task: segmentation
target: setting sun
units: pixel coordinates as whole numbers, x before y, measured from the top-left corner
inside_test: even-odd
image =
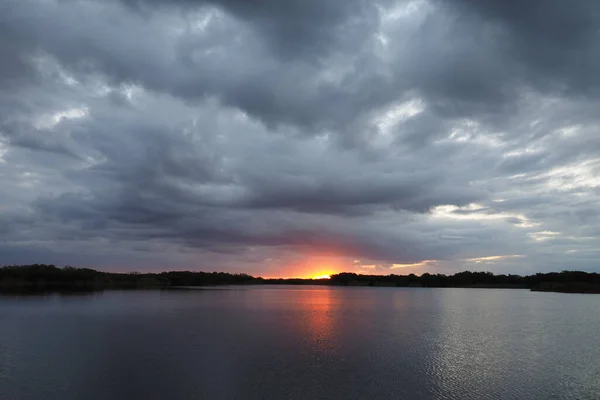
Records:
[[[324,275],[317,275],[312,277],[311,279],[315,279],[313,280],[320,279],[330,279],[330,275],[326,274],[322,274]]]

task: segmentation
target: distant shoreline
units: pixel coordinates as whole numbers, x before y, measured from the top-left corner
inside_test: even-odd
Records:
[[[567,271],[538,274],[526,276],[512,275],[497,275],[487,272],[462,272],[452,275],[433,274],[425,273],[421,275],[363,275],[352,273],[341,273],[332,275],[329,279],[266,279],[245,274],[233,274],[221,272],[203,272],[177,271],[157,273],[117,273],[103,272],[91,269],[67,267],[60,268],[53,265],[33,264],[34,265],[6,266],[0,268],[0,293],[59,291],[71,292],[84,291],[99,291],[109,289],[163,289],[179,287],[195,287],[229,285],[307,285],[340,286],[403,287],[431,287],[528,289],[533,291],[571,293],[600,293],[600,274],[577,271]]]

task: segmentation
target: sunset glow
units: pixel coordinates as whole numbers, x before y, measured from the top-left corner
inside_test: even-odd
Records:
[[[330,279],[331,276],[338,273],[353,270],[352,258],[348,257],[344,255],[344,249],[330,248],[325,249],[304,249],[299,256],[294,259],[288,260],[282,260],[281,264],[277,265],[273,265],[273,275],[283,278],[291,278],[312,279],[316,280],[323,279]]]

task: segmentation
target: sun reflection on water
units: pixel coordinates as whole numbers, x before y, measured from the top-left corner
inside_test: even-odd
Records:
[[[330,289],[324,289],[305,290],[298,298],[298,304],[302,311],[303,316],[302,321],[302,328],[305,333],[305,338],[310,341],[311,348],[320,352],[329,352],[334,348],[335,321],[335,317],[333,308],[334,304],[334,297]]]

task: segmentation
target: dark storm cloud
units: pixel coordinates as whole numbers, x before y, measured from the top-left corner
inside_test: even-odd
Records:
[[[390,65],[386,65],[373,51],[374,36],[379,31],[379,16],[371,2],[262,2],[257,6],[244,2],[169,2],[169,1],[133,2],[143,9],[161,6],[157,12],[179,8],[205,10],[214,5],[226,13],[220,17],[214,17],[202,33],[190,32],[176,39],[158,34],[160,26],[149,23],[144,13],[130,14],[114,6],[99,7],[92,4],[72,2],[63,7],[41,3],[35,12],[16,4],[7,12],[6,37],[17,37],[26,46],[45,49],[73,68],[94,68],[120,82],[137,82],[154,89],[196,99],[214,95],[224,102],[243,109],[269,123],[293,123],[314,127],[345,125],[355,117],[387,103],[409,89],[425,97],[436,112],[461,118],[479,114],[499,123],[505,113],[515,112],[513,99],[521,88],[529,86],[554,91],[588,90],[596,85],[598,50],[593,46],[594,9],[585,9],[580,2],[561,24],[551,19],[557,15],[558,6],[515,6],[514,13],[501,2],[490,2],[489,7],[474,6],[458,1],[445,6],[454,12],[430,12],[420,25],[408,31],[412,22],[389,29]],[[581,34],[546,35],[547,26],[581,22]],[[319,81],[314,78],[326,70],[341,76],[341,81]],[[361,41],[343,31],[342,26],[354,23]],[[545,45],[554,59],[550,61],[535,56]],[[301,49],[318,47],[320,57],[314,58]],[[296,58],[280,58],[280,49],[291,52]],[[102,19],[112,20],[111,30],[104,29]],[[281,43],[274,48],[263,44],[274,40]],[[563,36],[570,37],[567,52]],[[543,18],[538,15],[548,10],[549,16]],[[520,26],[530,26],[533,34]],[[237,19],[250,25],[236,24]],[[575,79],[588,79],[580,84]],[[514,46],[526,47],[522,52]],[[79,33],[71,36],[70,29]]]
[[[284,57],[301,58],[330,52],[333,45],[343,51],[349,46],[356,46],[356,42],[364,41],[369,32],[375,28],[378,22],[378,11],[375,3],[363,0],[333,1],[311,0],[294,0],[282,2],[275,0],[252,2],[241,0],[121,0],[140,12],[147,12],[158,6],[159,12],[165,8],[180,8],[185,12],[209,6],[216,7],[235,17],[243,23],[247,23],[262,36],[263,40],[273,47],[276,52]]]
[[[266,246],[341,247],[350,255],[361,249],[363,254],[386,256],[391,259],[393,251],[384,249],[377,237],[364,237],[358,240],[352,226],[341,229],[324,222],[318,215],[333,214],[338,220],[346,216],[368,216],[382,209],[408,210],[421,213],[440,203],[464,204],[486,196],[480,192],[469,188],[456,189],[445,183],[441,170],[433,174],[426,166],[413,163],[410,174],[392,166],[395,160],[372,162],[371,170],[363,170],[358,153],[338,157],[332,169],[329,162],[337,153],[328,147],[302,147],[302,143],[284,141],[277,138],[266,140],[258,147],[244,144],[244,137],[232,138],[236,143],[216,143],[211,135],[190,137],[181,131],[161,127],[160,119],[143,123],[135,117],[122,119],[115,113],[108,115],[90,115],[73,129],[80,141],[76,146],[105,161],[81,170],[77,169],[67,174],[70,180],[87,188],[85,193],[66,193],[56,196],[44,196],[35,201],[35,212],[53,224],[73,226],[73,239],[94,238],[102,231],[103,236],[129,237],[128,227],[138,227],[132,233],[135,238],[183,241],[199,248],[214,250],[225,246]],[[241,167],[227,164],[227,158],[242,163]],[[318,214],[313,219],[301,213]],[[98,136],[109,140],[95,141]],[[302,220],[310,221],[311,228]],[[403,249],[403,254],[414,252]]]
[[[49,52],[71,69],[97,71],[117,82],[139,83],[150,88],[198,100],[208,96],[215,96],[227,104],[242,108],[269,123],[291,122],[314,126],[326,122],[339,124],[348,115],[338,105],[359,109],[384,83],[381,78],[355,71],[340,83],[318,83],[314,78],[326,68],[347,62],[355,63],[357,56],[345,57],[360,47],[364,41],[370,39],[377,21],[375,7],[362,1],[332,2],[329,6],[314,2],[290,3],[286,5],[249,7],[245,2],[226,2],[219,8],[234,12],[214,16],[203,32],[189,31],[179,37],[161,35],[164,26],[154,24],[142,14],[132,13],[110,4],[103,6],[92,3],[72,2],[57,4],[41,2],[34,9],[15,1],[9,1],[5,22],[6,37],[18,38],[25,50]],[[347,41],[339,50],[340,60],[330,59],[333,49]],[[255,22],[248,26],[236,22],[237,15]],[[325,58],[310,56],[314,46]],[[282,51],[295,53],[295,57],[280,57]],[[269,41],[277,41],[276,49],[264,43]],[[359,57],[358,62],[369,62],[368,56]],[[111,21],[109,30],[103,21]],[[352,82],[358,82],[361,87],[353,87]],[[357,98],[349,101],[350,93]],[[186,20],[189,26],[195,22]]]
[[[127,0],[110,2],[10,0],[0,6],[0,182],[5,190],[1,199],[0,252],[13,261],[21,254],[43,254],[64,261],[70,252],[97,265],[178,265],[238,269],[276,258],[282,264],[309,251],[339,253],[385,272],[393,265],[439,260],[429,264],[454,269],[479,257],[522,255],[495,259],[496,268],[540,270],[548,260],[593,268],[589,251],[597,244],[599,148],[598,83],[599,51],[596,44],[600,25],[597,2],[564,2],[443,1],[205,1]],[[550,255],[537,261],[538,253]]]
[[[538,88],[560,92],[597,95],[600,81],[595,72],[600,65],[600,51],[597,45],[600,34],[598,28],[600,21],[600,4],[592,0],[578,0],[566,4],[561,0],[519,2],[496,0],[454,0],[444,3],[445,7],[453,8],[456,13],[467,20],[472,18],[478,21],[479,28],[497,29],[496,40],[488,42],[495,50],[500,50],[502,56],[520,64],[521,73],[528,84],[535,84]]]

